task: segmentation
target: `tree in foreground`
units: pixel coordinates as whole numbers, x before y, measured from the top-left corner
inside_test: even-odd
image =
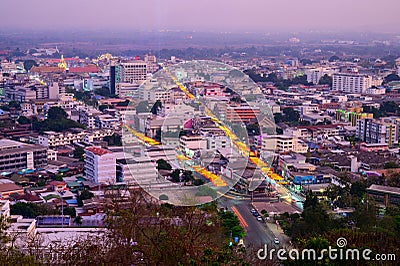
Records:
[[[7,229],[8,229],[10,225],[9,220],[5,215],[0,214],[0,265],[39,265],[39,263],[31,256],[24,254],[17,249],[13,247],[12,243],[15,239],[11,234],[7,233]]]
[[[243,237],[244,233],[242,228],[238,228],[239,222],[232,213],[219,211],[215,202],[196,207],[192,206],[186,207],[173,206],[169,204],[161,203],[141,190],[129,191],[130,196],[129,200],[122,201],[120,197],[108,198],[106,216],[104,223],[106,228],[97,235],[92,235],[48,244],[45,251],[39,236],[28,243],[28,255],[20,258],[32,260],[26,264],[33,265],[37,262],[48,265],[64,264],[69,265],[205,265],[273,265],[273,262],[268,262],[257,260],[256,251],[228,245],[232,240],[231,235]],[[119,193],[112,193],[112,195],[119,195]]]

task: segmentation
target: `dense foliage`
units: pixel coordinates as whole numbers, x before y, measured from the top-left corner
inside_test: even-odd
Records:
[[[59,107],[51,107],[49,110],[47,115],[47,119],[43,121],[39,121],[35,118],[32,119],[32,125],[33,129],[39,131],[39,132],[48,131],[53,131],[60,132],[73,128],[83,128],[85,127],[81,124],[77,122],[67,118],[68,116],[66,112],[61,108]]]
[[[319,251],[330,246],[335,247],[336,241],[339,237],[343,237],[347,239],[350,247],[363,249],[368,248],[372,250],[374,254],[378,253],[389,254],[395,253],[397,258],[400,254],[398,247],[400,244],[400,208],[396,207],[388,207],[383,210],[377,207],[373,199],[366,197],[366,188],[372,183],[383,184],[381,178],[372,178],[368,180],[360,180],[350,183],[343,187],[337,186],[329,186],[327,192],[328,200],[319,200],[314,194],[308,194],[304,203],[304,209],[301,215],[290,215],[286,213],[279,218],[280,223],[286,234],[292,237],[294,242],[299,249],[310,248],[314,248]],[[335,214],[332,210],[336,208],[349,208],[354,210],[346,216]],[[284,265],[303,265],[304,261],[287,261]],[[388,180],[400,180],[399,174],[393,174]],[[318,265],[334,265],[328,260]],[[335,265],[346,265],[335,261]],[[363,263],[355,265],[365,265],[365,261]]]
[[[10,210],[12,215],[21,215],[25,218],[36,218],[37,216],[44,215],[50,215],[61,214],[60,211],[49,206],[44,204],[38,204],[29,202],[27,203],[22,202],[18,202],[15,204],[11,205],[11,210]]]

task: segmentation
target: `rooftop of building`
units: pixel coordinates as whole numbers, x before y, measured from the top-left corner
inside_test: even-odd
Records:
[[[23,188],[17,185],[12,182],[10,183],[0,183],[0,192],[6,192],[18,190],[24,189]]]
[[[6,139],[0,139],[0,150],[4,150],[9,149],[18,148],[24,145],[25,144],[17,141]]]
[[[368,77],[368,75],[359,73],[357,72],[352,72],[350,73],[334,73],[333,76],[351,76],[364,77]]]
[[[373,184],[366,190],[370,191],[374,191],[386,193],[400,195],[400,188],[396,187],[385,186]]]
[[[90,73],[99,72],[99,68],[95,65],[86,65],[88,66],[80,67],[72,67],[68,69],[68,72],[71,73]]]
[[[23,200],[29,202],[43,202],[43,199],[39,196],[27,193],[26,193],[22,195],[16,194],[18,195],[10,195],[10,199],[11,198],[17,201],[21,201]]]
[[[20,153],[28,151],[34,151],[39,150],[46,149],[46,147],[40,145],[30,144],[25,143],[7,139],[0,139],[0,150],[2,154],[9,153]]]
[[[261,137],[264,139],[286,139],[288,140],[293,139],[293,136],[285,135],[269,135],[265,134]]]
[[[326,125],[322,125],[306,126],[299,126],[296,128],[301,129],[317,130],[320,129],[328,129],[333,128],[342,127],[345,125],[343,124],[328,124]]]
[[[89,147],[85,149],[91,152],[96,155],[101,156],[107,154],[111,154],[112,152],[108,150],[98,147]]]
[[[37,73],[59,73],[64,72],[64,69],[60,68],[57,66],[34,66],[30,71],[30,72]]]

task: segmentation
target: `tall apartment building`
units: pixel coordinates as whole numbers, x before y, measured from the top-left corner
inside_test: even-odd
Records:
[[[112,95],[116,94],[116,84],[120,83],[121,81],[121,69],[120,65],[115,63],[116,62],[112,62],[110,66],[110,78],[109,82],[110,94]]]
[[[0,139],[0,171],[14,171],[22,169],[32,169],[42,167],[47,165],[47,148],[41,145],[37,145],[27,144],[11,140],[5,139]]]
[[[58,100],[60,97],[61,89],[58,83],[59,82],[53,82],[49,85],[48,90],[48,97],[49,99]],[[65,90],[64,87],[63,89]]]
[[[147,63],[143,61],[139,60],[133,60],[135,61],[125,62],[121,63],[121,82],[130,83],[140,84],[142,83],[146,80],[147,76]]]
[[[35,84],[34,89],[36,92],[36,99],[49,99],[49,89],[47,85],[36,85]]]
[[[307,78],[307,82],[313,83],[314,84],[318,84],[322,76],[325,74],[322,68],[318,68],[314,69],[311,69],[307,71],[306,72]]]
[[[350,122],[351,124],[351,126],[356,126],[358,120],[364,118],[368,118],[372,119],[373,118],[373,114],[371,113],[364,113],[362,112],[362,108],[348,108],[348,110],[342,110],[340,109],[336,110],[336,119],[337,121]]]
[[[144,57],[144,60],[147,64],[147,72],[150,73],[155,73],[159,68],[159,66],[157,64],[157,60],[155,55],[149,55],[149,54]]]
[[[87,107],[87,108],[79,110],[79,122],[84,125],[89,129],[95,129],[96,127],[96,117],[102,114],[103,113],[93,108]]]
[[[386,143],[390,148],[396,146],[398,143],[398,125],[389,121],[373,119],[361,119],[357,121],[356,130],[356,136],[362,141],[370,144],[379,143]]]
[[[372,78],[371,76],[355,73],[336,73],[334,74],[333,75],[333,83],[332,88],[333,90],[342,91],[348,93],[366,93],[366,90],[372,86]]]
[[[114,153],[108,150],[98,147],[92,146],[94,147],[89,147],[85,149],[85,173],[87,178],[95,183],[114,183],[117,181],[116,176],[116,157]]]

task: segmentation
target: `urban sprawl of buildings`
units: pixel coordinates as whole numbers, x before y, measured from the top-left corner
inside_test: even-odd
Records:
[[[175,203],[185,203],[178,191],[190,192],[196,203],[207,202],[216,198],[214,193],[197,194],[204,183],[218,192],[287,202],[292,213],[301,210],[307,192],[312,191],[322,198],[327,198],[327,186],[342,186],[344,182],[371,176],[385,176],[390,166],[399,164],[400,110],[400,58],[392,68],[384,68],[384,61],[378,58],[367,67],[362,65],[359,58],[343,60],[331,57],[303,64],[298,58],[283,56],[252,58],[216,58],[214,63],[197,61],[187,62],[179,58],[159,59],[150,54],[140,57],[116,57],[106,53],[97,58],[63,58],[57,49],[45,51],[48,56],[30,54],[22,60],[9,60],[7,54],[0,54],[0,126],[0,214],[10,215],[10,206],[18,202],[45,203],[62,213],[58,216],[43,216],[36,219],[16,218],[14,228],[24,228],[26,235],[40,232],[45,225],[69,225],[80,223],[86,226],[101,226],[105,203],[110,196],[110,186],[136,188],[140,186],[156,197]],[[373,184],[366,191],[381,206],[399,205],[400,187]],[[73,208],[82,221],[64,215],[64,208]],[[92,196],[82,200],[79,196],[83,190],[89,190]],[[344,172],[349,176],[349,180],[340,180]]]

